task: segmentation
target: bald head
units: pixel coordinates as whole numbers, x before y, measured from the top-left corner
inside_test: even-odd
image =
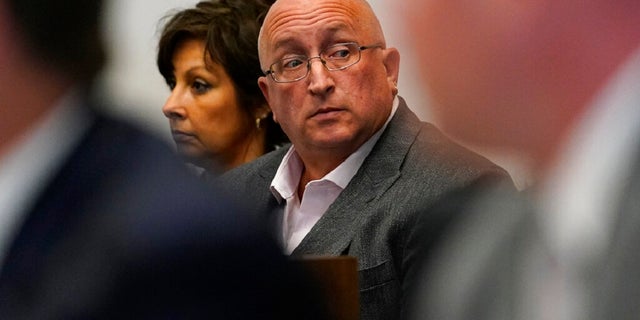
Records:
[[[264,56],[270,46],[271,49],[280,45],[282,41],[275,43],[272,41],[274,33],[288,30],[294,24],[298,27],[297,21],[308,21],[309,27],[315,22],[326,18],[324,14],[328,14],[348,20],[349,27],[354,29],[356,33],[360,34],[363,39],[359,41],[370,43],[378,43],[386,47],[384,35],[378,19],[367,1],[361,0],[278,0],[271,7],[267,14],[259,35],[259,46],[260,60],[264,71],[270,63],[269,61],[264,61]]]

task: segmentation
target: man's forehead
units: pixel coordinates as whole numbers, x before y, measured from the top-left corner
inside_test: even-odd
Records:
[[[358,0],[279,0],[274,3],[266,17],[261,31],[259,48],[262,59],[264,54],[271,54],[275,51],[297,49],[302,51],[325,46],[338,42],[352,42],[371,41],[371,38],[377,38],[374,34],[378,29],[372,26],[377,21],[367,2]]]
[[[324,26],[333,22],[356,25],[361,24],[360,18],[363,16],[358,8],[353,5],[352,1],[337,0],[303,1],[298,1],[278,0],[272,7],[265,19],[263,27],[266,32],[270,34],[276,33],[282,30],[297,29],[301,29],[307,27],[313,27]]]
[[[334,40],[345,40],[354,41],[355,33],[351,26],[345,23],[336,21],[336,22],[324,24],[321,28],[307,27],[298,27],[284,28],[275,32],[269,37],[266,40],[272,43],[267,45],[273,50],[298,46],[314,46],[314,40],[321,42],[320,44]]]

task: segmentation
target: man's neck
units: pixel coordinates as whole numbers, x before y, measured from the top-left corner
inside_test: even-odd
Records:
[[[303,163],[303,168],[298,186],[298,196],[301,200],[306,186],[310,181],[321,179],[336,168],[347,159],[349,155],[342,157],[335,156],[315,157],[307,157],[307,161],[301,154],[300,156]]]

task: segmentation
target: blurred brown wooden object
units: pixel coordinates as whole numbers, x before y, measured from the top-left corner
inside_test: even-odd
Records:
[[[324,294],[326,303],[326,308],[331,316],[331,319],[340,320],[359,320],[359,300],[358,269],[357,258],[348,256],[304,256],[293,261],[302,265],[318,283]]]

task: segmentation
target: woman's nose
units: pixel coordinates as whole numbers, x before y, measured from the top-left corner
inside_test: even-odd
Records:
[[[181,119],[185,117],[185,109],[184,100],[181,94],[178,89],[174,88],[169,96],[166,101],[162,109],[163,114],[169,119]]]

